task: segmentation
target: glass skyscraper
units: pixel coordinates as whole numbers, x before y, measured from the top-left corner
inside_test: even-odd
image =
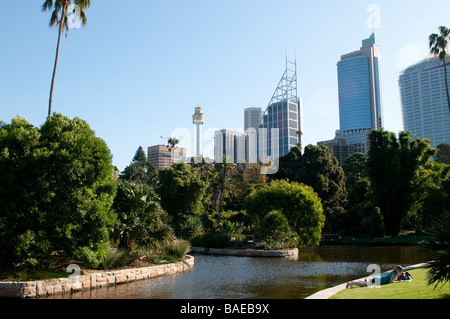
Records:
[[[302,138],[302,101],[297,95],[297,75],[296,62],[291,62],[286,59],[286,69],[269,103],[262,118],[262,122],[259,127],[258,134],[258,146],[261,151],[258,151],[258,154],[263,154],[273,158],[278,156],[282,156],[289,152],[289,150],[297,145],[302,145],[301,136]],[[272,144],[274,138],[278,145],[278,149]],[[266,134],[261,134],[261,129],[265,130]]]
[[[346,140],[348,145],[354,145],[356,151],[366,153],[368,149],[367,136],[372,129],[378,129],[383,127],[383,116],[382,95],[380,73],[380,54],[375,39],[375,34],[372,34],[369,38],[362,41],[362,46],[360,50],[343,55],[337,64],[338,76],[339,103],[340,125],[340,136]]]
[[[432,57],[424,60],[408,68],[401,73],[399,77],[399,83],[401,98],[403,121],[404,130],[409,131],[413,137],[426,138],[431,139],[431,146],[435,147],[441,143],[450,143],[450,116],[445,88],[445,77],[443,64],[438,57]],[[446,61],[448,66],[450,63],[450,56]],[[450,71],[448,77],[450,82]]]

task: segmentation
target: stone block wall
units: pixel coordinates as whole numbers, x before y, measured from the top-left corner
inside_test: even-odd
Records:
[[[0,282],[0,298],[33,298],[57,294],[74,292],[82,290],[99,288],[107,286],[119,284],[162,276],[185,272],[191,269],[194,265],[194,257],[190,256],[186,256],[185,262],[181,262],[140,268],[135,268],[112,271],[100,271],[95,273],[79,275],[73,275],[68,278],[63,278],[47,280],[19,282]]]

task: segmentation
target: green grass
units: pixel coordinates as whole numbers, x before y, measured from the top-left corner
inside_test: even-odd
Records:
[[[450,299],[450,283],[443,286],[439,286],[434,290],[434,285],[428,286],[426,277],[427,273],[427,269],[422,268],[408,271],[413,276],[413,281],[409,282],[405,282],[393,283],[381,286],[381,288],[376,288],[360,287],[354,286],[353,288],[344,290],[331,297],[330,299]]]

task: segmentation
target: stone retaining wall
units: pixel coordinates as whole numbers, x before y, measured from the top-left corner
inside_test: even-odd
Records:
[[[151,278],[165,275],[169,275],[184,272],[190,270],[194,265],[194,257],[190,256],[186,256],[185,262],[181,262],[170,264],[150,266],[151,267],[136,268],[112,271],[105,271],[82,275],[72,275],[68,278],[35,281],[17,282],[0,282],[0,297],[13,298],[33,298],[55,294],[68,293],[82,290],[99,288],[118,284]]]
[[[287,258],[298,259],[298,249],[294,248],[277,250],[271,250],[249,249],[223,249],[211,248],[195,247],[191,247],[191,251],[194,252],[208,254],[216,255],[235,256],[260,257],[279,258]]]

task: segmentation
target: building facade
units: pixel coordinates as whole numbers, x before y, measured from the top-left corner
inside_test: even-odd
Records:
[[[375,34],[372,34],[369,38],[362,41],[362,46],[360,50],[343,55],[337,64],[338,80],[339,101],[340,131],[341,138],[344,138],[348,144],[354,144],[358,152],[367,153],[369,146],[367,142],[370,131],[374,129],[379,129],[383,127],[384,123],[380,69],[380,55],[378,47],[375,40]]]
[[[374,129],[379,129],[384,126],[384,122],[382,98],[382,91],[380,71],[380,53],[375,38],[375,34],[372,34],[369,38],[362,41],[362,46],[359,50],[341,56],[341,60],[337,64],[339,103],[339,113],[340,129],[336,132],[336,136],[333,140],[318,142],[318,145],[327,145],[338,159],[340,165],[352,154],[356,152],[367,154],[370,146],[369,139],[370,132]]]
[[[215,131],[214,148],[215,162],[222,162],[225,155],[227,162],[232,162],[240,164],[244,164],[246,161],[245,155],[246,145],[246,133],[228,129],[223,129],[221,130]]]
[[[252,108],[246,108],[244,111],[244,130],[246,131],[250,128],[255,128],[253,129],[258,130],[259,126],[261,123],[265,110],[264,108],[250,107]]]
[[[297,84],[297,73],[296,62],[291,62],[286,59],[286,69],[274,93],[264,114],[258,130],[258,160],[265,162],[267,158],[273,159],[279,156],[284,156],[293,147],[298,145],[302,146],[302,100],[298,97]]]
[[[157,145],[148,147],[148,152],[147,157],[149,162],[158,169],[166,169],[171,168],[173,164],[182,161],[186,161],[186,149],[176,147],[172,149],[168,146],[162,145]]]
[[[410,132],[413,137],[426,138],[431,139],[431,146],[434,147],[442,143],[450,143],[450,113],[447,99],[445,83],[445,76],[443,64],[438,57],[430,57],[404,70],[399,77],[399,84],[402,108],[402,114],[404,130]],[[448,79],[450,84],[450,56],[446,61],[447,67],[449,72]]]

